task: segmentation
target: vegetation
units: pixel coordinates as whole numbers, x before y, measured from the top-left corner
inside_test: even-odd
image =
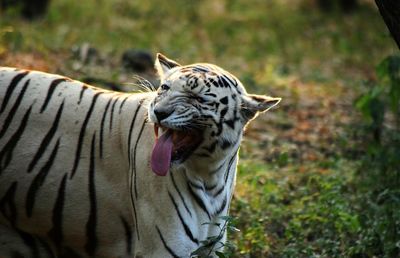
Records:
[[[241,232],[229,232],[229,239],[237,249],[218,255],[236,257],[399,257],[400,248],[400,57],[395,55],[398,51],[372,1],[361,1],[351,13],[343,13],[339,10],[327,12],[321,11],[316,0],[280,0],[260,1],[220,0],[190,1],[178,0],[173,2],[157,0],[147,1],[97,0],[75,1],[60,0],[52,2],[45,17],[32,23],[19,18],[18,9],[10,9],[0,15],[0,64],[31,68],[60,73],[79,79],[89,75],[122,83],[132,80],[130,74],[120,68],[120,57],[124,50],[132,48],[164,53],[184,63],[203,61],[216,63],[239,77],[250,92],[265,93],[284,98],[279,108],[261,116],[249,126],[242,148],[237,185],[231,209],[231,216],[235,218],[235,225]],[[97,49],[99,58],[90,62],[84,62],[72,54],[71,48],[81,47],[85,42]],[[228,223],[221,228],[227,229]]]

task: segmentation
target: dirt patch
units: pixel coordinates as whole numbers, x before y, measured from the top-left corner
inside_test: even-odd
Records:
[[[309,83],[306,84],[299,81],[293,81],[286,88],[277,90],[275,95],[282,97],[283,99],[279,107],[259,116],[248,128],[246,132],[245,143],[243,148],[243,152],[248,151],[257,158],[269,162],[281,159],[282,163],[289,159],[301,162],[306,161],[311,161],[322,160],[335,155],[340,151],[341,139],[345,132],[347,126],[356,114],[353,110],[353,104],[354,94],[343,85],[339,84],[329,85]]]
[[[45,72],[56,73],[60,70],[57,68],[62,66],[62,60],[65,60],[65,57],[62,55],[45,55],[35,52],[26,53],[20,52],[16,53],[8,52],[4,52],[0,57],[0,64],[3,66],[14,67],[24,69],[36,70]]]

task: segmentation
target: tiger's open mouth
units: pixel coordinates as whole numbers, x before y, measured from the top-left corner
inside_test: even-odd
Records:
[[[171,162],[178,162],[180,163],[185,161],[201,143],[203,139],[202,132],[195,130],[189,130],[185,131],[175,130],[168,128],[155,124],[154,129],[156,140],[155,144],[153,148],[151,159],[151,168],[157,175],[161,176],[165,176],[170,168]],[[163,133],[159,138],[159,129],[162,129]]]

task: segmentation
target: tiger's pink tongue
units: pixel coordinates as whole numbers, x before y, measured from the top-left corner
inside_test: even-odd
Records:
[[[160,176],[165,176],[167,173],[170,167],[172,153],[173,145],[171,132],[170,134],[167,130],[160,138],[156,139],[155,145],[154,145],[151,158],[151,167],[154,173],[155,173]]]

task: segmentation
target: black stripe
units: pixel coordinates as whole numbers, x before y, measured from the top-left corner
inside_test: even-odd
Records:
[[[133,128],[138,112],[141,107],[141,105],[144,100],[145,99],[141,99],[138,104],[138,106],[136,110],[130,126],[129,134],[128,139],[128,153],[129,167],[131,170],[131,162],[132,164],[131,157],[131,141]],[[133,199],[132,186],[130,182],[129,186],[130,190],[129,188],[130,193],[131,203],[133,209],[135,220],[135,226],[138,240],[140,240],[140,236],[138,227],[137,216],[135,205]],[[136,185],[136,170],[135,172],[132,168],[131,172],[134,173],[135,181],[135,187]],[[131,174],[130,180],[132,180],[132,176]]]
[[[132,250],[132,234],[131,227],[128,223],[124,218],[125,217],[120,216],[120,218],[122,222],[124,228],[125,234],[126,243],[127,249],[127,253],[130,254],[131,254]]]
[[[210,214],[205,205],[202,199],[194,192],[189,183],[188,182],[188,186],[189,192],[192,196],[201,209],[205,212],[210,220],[211,220],[211,218]]]
[[[235,122],[239,120],[235,118],[228,120],[224,120],[224,123],[228,125],[230,128],[234,130],[235,128]],[[224,146],[220,146],[224,149],[227,149],[225,148],[229,147],[229,144],[228,146],[224,148]],[[234,115],[236,112],[235,110]]]
[[[225,116],[228,110],[228,107],[225,108],[220,111],[220,119],[221,117],[220,121],[224,119],[221,119]]]
[[[226,183],[229,176],[230,170],[231,167],[234,161],[237,156],[238,150],[240,149],[237,149],[235,153],[230,160],[228,164],[228,166],[225,176],[225,183]]]
[[[227,197],[225,196],[223,201],[221,205],[217,210],[214,215],[218,215],[219,214],[223,211],[226,206],[227,202]]]
[[[137,218],[137,214],[135,205],[133,201],[131,202],[133,209],[135,221],[135,227],[136,231],[137,239],[140,240],[139,228],[137,227],[139,227]]]
[[[100,157],[102,160],[103,156],[103,140],[104,128],[104,124],[108,109],[109,109],[110,104],[112,100],[112,98],[110,98],[106,105],[101,122],[100,129]]]
[[[209,187],[206,183],[204,186],[205,186],[205,190],[207,191],[211,191],[217,187],[218,185],[218,183],[216,183],[214,184],[210,186]]]
[[[84,92],[88,89],[88,86],[84,84],[83,86],[82,84],[82,86],[79,97],[78,106],[80,104],[83,97]]]
[[[17,211],[15,203],[15,195],[18,183],[14,181],[3,196],[0,201],[0,210],[4,217],[10,222],[11,226],[15,227],[17,218]]]
[[[126,97],[125,97],[123,101],[121,103],[119,109],[119,115],[121,113],[122,109],[122,108],[124,105],[126,101],[129,97],[130,96]]]
[[[213,175],[221,170],[222,168],[225,164],[225,162],[223,162],[217,169],[210,171],[209,175]]]
[[[224,97],[219,100],[220,102],[221,103],[225,105],[227,105],[229,101],[228,96],[226,96]]]
[[[226,107],[220,111],[220,115],[219,122],[215,125],[217,125],[218,130],[216,134],[216,136],[219,136],[222,132],[223,126],[222,126],[224,121],[224,117],[226,114],[228,110],[228,107]]]
[[[233,143],[227,140],[223,139],[219,143],[222,150],[226,150],[227,148],[231,147]],[[227,121],[224,122],[227,123]],[[229,120],[232,121],[234,120]],[[233,127],[232,129],[234,129]]]
[[[208,90],[205,91],[208,93],[210,92],[210,89],[212,86],[209,80],[208,81],[204,80],[205,85],[208,87]],[[216,98],[216,95],[215,96]]]
[[[182,225],[183,225],[185,233],[189,237],[191,241],[197,244],[199,243],[198,239],[196,239],[193,235],[193,234],[188,226],[182,217],[182,216],[176,203],[171,193],[168,191],[169,196],[177,213]]]
[[[205,73],[210,71],[207,67],[199,65],[197,65],[193,67],[192,70],[196,72],[201,72]]]
[[[24,72],[17,74],[11,81],[8,87],[4,96],[2,106],[1,104],[0,114],[3,113],[4,110],[7,105],[8,101],[10,100],[11,96],[17,85],[29,72],[30,71],[24,71]]]
[[[53,95],[54,91],[58,84],[59,84],[68,80],[65,78],[57,78],[59,79],[54,79],[49,86],[49,88],[45,99],[40,111],[41,114],[46,108]]]
[[[33,209],[35,202],[37,193],[39,189],[43,184],[45,179],[49,172],[52,165],[57,154],[60,142],[60,139],[58,139],[52,151],[48,160],[39,172],[35,177],[32,182],[27,193],[26,202],[26,213],[28,217],[32,216]]]
[[[98,242],[97,235],[97,203],[96,199],[95,178],[95,138],[96,134],[94,133],[92,138],[90,155],[89,176],[89,193],[90,207],[90,211],[88,219],[86,226],[86,233],[87,241],[85,245],[85,249],[88,254],[92,257],[94,256],[97,246]]]
[[[28,120],[31,112],[33,104],[32,104],[25,114],[20,124],[20,125],[16,131],[12,136],[9,141],[5,144],[3,149],[0,152],[0,175],[9,164],[12,158],[12,156],[14,149],[21,138],[22,135],[27,125]]]
[[[214,86],[218,88],[219,86],[218,81],[215,80],[211,78],[209,79]]]
[[[170,173],[171,179],[174,187],[180,197],[181,200],[187,212],[189,213],[190,217],[192,217],[192,214],[188,207],[184,198],[179,189],[180,188],[178,188],[173,175],[175,173]]]
[[[74,164],[71,172],[70,179],[72,179],[77,169],[79,162],[81,158],[80,156],[83,142],[86,130],[87,125],[93,111],[93,109],[96,103],[97,99],[103,92],[96,92],[93,97],[92,102],[89,109],[87,113],[84,121],[81,128],[77,145],[77,149],[76,151]]]
[[[179,256],[174,253],[172,249],[168,246],[161,233],[157,225],[156,228],[156,229],[163,244],[163,245],[167,251],[168,251],[171,256],[175,258],[179,258]]]
[[[17,231],[19,235],[22,239],[25,245],[29,248],[31,252],[31,256],[28,257],[37,258],[39,257],[39,250],[34,237],[27,233],[19,230],[17,230]]]
[[[1,139],[4,135],[16,114],[26,90],[30,82],[30,79],[28,79],[25,83],[18,97],[13,106],[10,110],[5,120],[1,131],[0,132],[0,137]]]
[[[202,185],[198,185],[190,180],[188,178],[188,182],[191,187],[195,188],[204,192],[204,186]]]
[[[137,147],[139,142],[146,123],[146,122],[145,118],[144,121],[138,135],[138,137],[135,144],[134,148],[133,157],[133,162],[134,180],[134,185],[135,197],[137,198],[138,195],[137,190],[137,182],[136,177],[137,173],[136,168],[136,159]]]
[[[221,82],[221,77],[219,76],[217,76],[217,82],[219,86],[219,87],[224,88],[225,87],[229,87],[229,85],[224,85],[222,81]]]
[[[63,218],[63,213],[65,201],[65,191],[67,180],[67,172],[63,177],[59,187],[57,196],[52,212],[52,227],[48,233],[49,237],[53,240],[57,247],[58,248],[60,248],[61,244],[63,241],[63,224],[62,226]]]
[[[37,238],[37,239],[42,247],[42,248],[47,254],[48,255],[44,257],[47,257],[56,258],[56,257],[49,245],[50,244],[41,238]]]
[[[111,132],[113,123],[113,118],[115,106],[117,102],[119,99],[120,98],[116,98],[114,101],[113,105],[112,105],[110,117],[109,125],[109,129]]]
[[[220,194],[222,193],[225,188],[225,185],[222,185],[220,189],[214,194],[213,195],[214,199],[215,198]]]
[[[38,161],[46,150],[46,149],[53,138],[57,130],[64,105],[64,101],[63,101],[58,110],[55,118],[51,127],[43,139],[40,145],[38,150],[30,163],[28,167],[28,173],[30,173],[33,169]]]
[[[229,200],[232,200],[233,193],[232,189],[233,191],[232,187],[234,182],[234,180],[232,180],[231,179],[230,184],[228,190],[229,188],[230,192]],[[229,212],[230,208],[231,202],[229,201],[228,200],[228,205],[227,209]]]
[[[236,87],[238,84],[234,78],[230,79],[232,78],[230,78],[226,75],[222,75],[222,77],[228,81],[229,83],[230,84]]]
[[[227,81],[226,76],[220,76],[219,78],[221,82],[226,88],[230,88],[230,86],[231,84]],[[226,104],[228,103],[223,103]]]
[[[135,112],[130,126],[128,138],[128,153],[129,167],[131,167],[131,141],[134,124],[139,110],[140,110],[142,103],[144,100],[145,99],[141,99],[138,104],[138,106]]]
[[[218,96],[216,94],[212,93],[206,93],[203,95],[211,96],[216,98]]]

